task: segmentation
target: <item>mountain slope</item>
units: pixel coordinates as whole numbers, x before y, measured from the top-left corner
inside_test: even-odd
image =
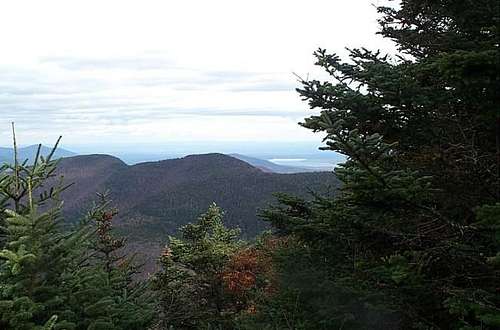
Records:
[[[126,234],[137,249],[151,255],[165,242],[167,235],[175,233],[180,226],[193,221],[214,201],[226,211],[225,224],[241,227],[244,236],[252,237],[267,227],[266,223],[258,219],[257,211],[274,201],[273,193],[283,192],[307,197],[309,189],[316,191],[324,191],[337,185],[337,181],[332,173],[308,173],[286,174],[267,173],[240,160],[223,154],[205,154],[128,166],[119,159],[105,155],[78,156],[62,159],[57,173],[63,175],[68,183],[75,182],[63,195],[66,216],[74,221],[80,217],[91,205],[96,193],[109,190],[114,203],[120,210],[118,221],[121,232]]]
[[[63,175],[65,184],[73,183],[74,185],[66,190],[63,195],[64,199],[64,206],[67,213],[72,215],[81,213],[90,207],[89,201],[95,198],[97,192],[104,192],[107,188],[107,183],[110,177],[116,173],[127,170],[128,166],[121,160],[112,156],[106,155],[87,155],[83,156],[76,156],[62,159],[58,168],[58,175]]]

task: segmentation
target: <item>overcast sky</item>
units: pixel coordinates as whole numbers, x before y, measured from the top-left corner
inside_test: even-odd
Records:
[[[0,145],[8,145],[10,140],[9,123],[15,120],[22,144],[49,143],[62,133],[66,146],[137,144],[159,144],[180,141],[318,141],[319,137],[298,126],[296,122],[313,113],[293,89],[299,86],[292,72],[303,76],[320,77],[319,69],[314,67],[313,51],[319,47],[343,54],[345,46],[389,49],[389,44],[374,34],[378,29],[375,5],[379,0],[309,0],[305,1],[277,0],[201,0],[155,1],[141,0],[27,1],[0,1]]]

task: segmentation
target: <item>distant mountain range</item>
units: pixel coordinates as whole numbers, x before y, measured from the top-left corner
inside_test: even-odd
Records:
[[[65,214],[68,219],[78,219],[90,207],[98,192],[109,190],[114,203],[120,210],[118,221],[120,231],[128,236],[134,248],[149,255],[156,253],[169,235],[175,233],[180,226],[193,221],[214,201],[226,211],[225,221],[227,225],[241,228],[244,236],[252,237],[266,228],[267,224],[257,218],[258,211],[276,200],[273,196],[277,191],[307,197],[310,190],[327,193],[334,190],[339,183],[332,173],[324,172],[285,174],[271,173],[253,166],[237,158],[222,154],[190,155],[183,158],[137,164],[130,166],[119,159],[108,155],[91,155],[62,158],[57,174],[64,176],[66,182],[74,184],[62,196],[65,202]]]
[[[27,160],[31,163],[35,158],[38,147],[38,145],[30,145],[32,146],[22,147],[18,148],[18,158],[20,162]],[[14,152],[13,148],[0,147],[0,164],[7,163],[14,163]],[[55,159],[74,156],[77,154],[60,148],[58,148],[55,153],[54,156]],[[49,155],[52,150],[53,149],[42,145],[41,152],[41,156],[45,157]]]
[[[324,169],[304,166],[304,167],[281,165],[263,159],[235,153],[229,154],[229,156],[236,158],[260,169],[265,172],[285,174],[296,173],[313,172],[324,171]],[[38,145],[32,145],[30,146],[18,148],[18,158],[20,162],[27,160],[31,163],[37,152]],[[13,148],[0,147],[0,164],[5,163],[12,163],[14,159],[14,153]],[[78,155],[76,153],[64,149],[58,148],[54,155],[55,159],[70,157]],[[41,155],[45,157],[53,150],[46,146],[42,146],[41,151]]]

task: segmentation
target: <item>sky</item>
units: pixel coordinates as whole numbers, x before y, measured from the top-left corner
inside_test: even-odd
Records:
[[[8,145],[10,141],[10,122],[15,121],[20,144],[50,143],[63,134],[63,145],[73,149],[152,148],[159,145],[209,143],[319,143],[322,138],[297,125],[303,118],[314,113],[295,91],[299,84],[294,74],[304,77],[325,79],[320,69],[314,66],[313,52],[319,47],[345,55],[345,47],[366,47],[372,49],[389,49],[391,45],[375,34],[378,29],[375,6],[382,0],[311,0],[305,1],[283,0],[194,0],[168,1],[137,0],[31,1],[0,1],[0,145]]]

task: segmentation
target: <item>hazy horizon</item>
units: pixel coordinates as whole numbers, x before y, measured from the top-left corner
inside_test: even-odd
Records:
[[[313,0],[306,4],[296,1],[258,1],[248,2],[221,0],[210,2],[192,0],[180,2],[106,1],[87,1],[78,3],[59,1],[27,3],[22,1],[0,3],[0,33],[3,45],[0,57],[0,145],[8,145],[10,140],[10,122],[16,122],[19,142],[26,145],[39,143],[50,144],[63,134],[63,145],[80,148],[171,143],[195,143],[199,141],[253,141],[265,144],[285,141],[319,143],[322,138],[297,125],[306,117],[314,113],[294,89],[300,87],[295,75],[320,79],[327,78],[314,64],[313,52],[319,47],[345,55],[345,47],[365,47],[390,51],[393,44],[375,35],[378,28],[375,5],[387,2],[382,0],[344,1]]]
[[[158,144],[151,144],[111,146],[73,146],[60,143],[59,148],[79,155],[98,154],[106,154],[117,157],[129,164],[134,164],[151,161],[155,161],[185,157],[186,156],[213,153],[220,153],[230,155],[237,154],[269,161],[278,165],[302,168],[310,168],[328,170],[345,160],[345,157],[335,152],[319,150],[320,143],[299,141],[292,143],[288,142],[274,143],[256,143],[252,141],[203,141],[199,142],[182,142]],[[19,148],[35,146],[31,144],[27,145],[20,143]],[[0,148],[12,148],[8,145],[0,145]],[[52,143],[44,146],[51,147]],[[293,150],[289,147],[293,143]]]

